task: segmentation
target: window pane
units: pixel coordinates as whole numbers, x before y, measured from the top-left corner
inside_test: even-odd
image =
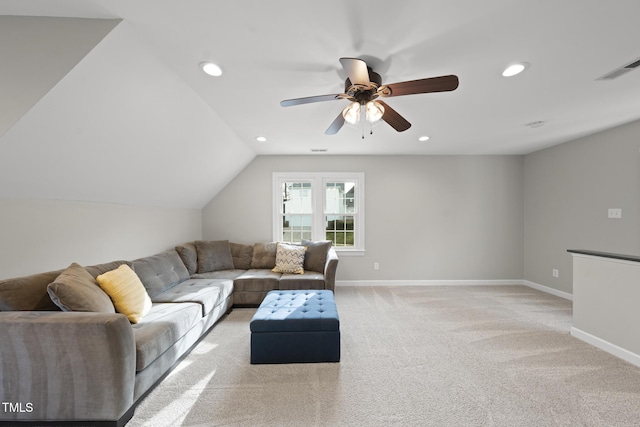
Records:
[[[312,215],[297,215],[283,215],[283,227],[282,240],[288,242],[299,243],[303,238],[311,240],[312,226]]]
[[[305,182],[284,182],[282,185],[282,198],[283,202],[282,211],[283,214],[292,213],[312,213],[312,200],[311,183]]]
[[[325,213],[355,213],[355,182],[350,182],[327,182],[325,186]]]
[[[332,241],[334,246],[339,246],[343,247],[348,246],[354,246],[355,237],[354,230],[354,216],[344,215],[327,215],[325,218],[325,238]]]

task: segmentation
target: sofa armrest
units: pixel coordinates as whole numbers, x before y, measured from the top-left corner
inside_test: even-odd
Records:
[[[324,271],[325,289],[335,291],[335,283],[337,267],[339,259],[337,253],[334,248],[330,248],[328,253]]]
[[[16,311],[0,313],[0,403],[0,423],[4,424],[11,421],[96,420],[118,420],[132,407],[135,381],[135,344],[132,328],[126,317],[120,314],[73,312]]]

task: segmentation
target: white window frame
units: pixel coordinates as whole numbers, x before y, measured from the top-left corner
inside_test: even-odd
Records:
[[[313,208],[312,225],[312,240],[326,240],[326,233],[324,227],[325,205],[325,187],[327,182],[355,182],[356,187],[354,204],[356,212],[347,214],[354,217],[354,247],[335,246],[334,248],[340,255],[365,255],[365,211],[364,207],[365,187],[365,178],[364,173],[347,172],[343,173],[329,172],[274,172],[272,176],[273,200],[272,204],[273,228],[273,241],[281,241],[283,233],[281,211],[283,205],[282,196],[282,183],[287,182],[310,182],[312,189],[312,204]]]

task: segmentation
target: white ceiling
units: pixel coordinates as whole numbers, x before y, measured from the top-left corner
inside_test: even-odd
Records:
[[[458,0],[326,0],[319,2],[288,0],[189,0],[0,0],[0,16],[0,33],[0,197],[48,198],[201,208],[257,155],[310,154],[312,149],[327,149],[329,154],[523,154],[635,120],[640,119],[640,71],[632,71],[612,81],[597,80],[600,76],[640,58],[639,1],[635,0]],[[389,83],[450,74],[460,77],[457,91],[389,98],[385,101],[414,125],[401,134],[382,122],[362,139],[362,130],[346,127],[333,137],[323,133],[348,101],[334,101],[284,108],[278,102],[284,99],[343,92],[345,75],[340,66],[339,57],[361,57]],[[522,60],[532,65],[520,76],[505,78],[500,75],[506,65]],[[207,59],[219,64],[225,73],[216,79],[202,74],[197,64]],[[525,124],[544,120],[544,126],[532,128]],[[432,137],[426,144],[416,141],[423,134]],[[255,141],[258,134],[269,138],[265,143]],[[32,19],[17,16],[56,17]]]

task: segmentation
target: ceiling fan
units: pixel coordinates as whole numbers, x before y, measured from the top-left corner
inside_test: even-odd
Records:
[[[415,80],[383,85],[381,76],[368,67],[365,61],[355,58],[340,58],[341,63],[348,76],[345,82],[345,93],[324,95],[284,100],[279,103],[284,107],[341,99],[349,100],[350,104],[340,113],[325,132],[328,136],[335,134],[341,129],[345,122],[352,124],[358,124],[363,116],[368,122],[373,123],[381,119],[385,121],[398,132],[403,132],[411,127],[412,124],[379,98],[425,93],[451,91],[458,87],[459,81],[457,76],[449,75]]]

